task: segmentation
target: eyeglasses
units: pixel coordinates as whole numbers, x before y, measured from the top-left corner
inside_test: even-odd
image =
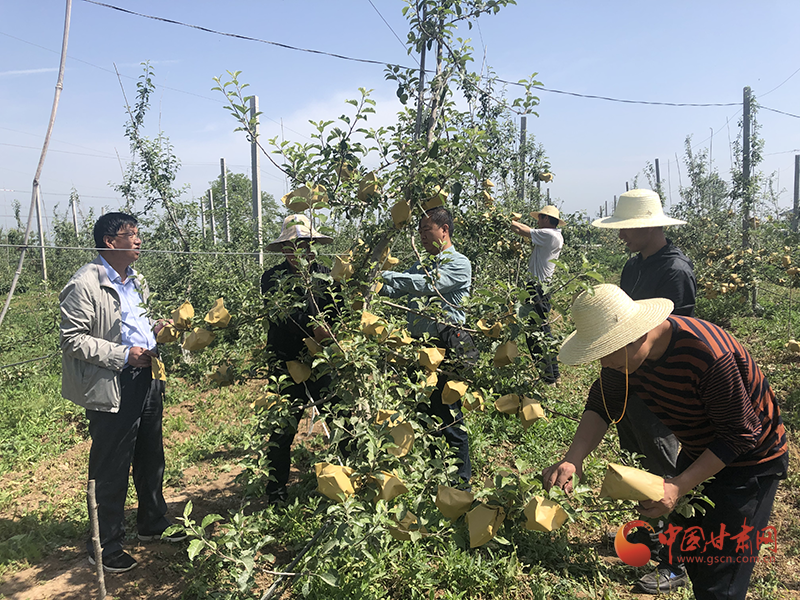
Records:
[[[111,235],[111,237],[127,237],[133,239],[139,239],[139,241],[143,241],[141,233],[137,232],[122,232]]]

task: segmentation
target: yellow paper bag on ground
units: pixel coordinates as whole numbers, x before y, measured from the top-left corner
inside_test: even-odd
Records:
[[[494,339],[499,338],[502,332],[502,323],[496,322],[490,325],[486,319],[480,319],[477,324],[478,329],[488,337]]]
[[[446,350],[442,348],[423,348],[419,350],[419,364],[423,367],[430,371],[435,371],[444,359],[445,358]]]
[[[295,383],[301,383],[309,379],[312,371],[310,366],[296,360],[286,361],[286,367]]]
[[[497,410],[506,414],[516,414],[520,407],[520,397],[516,394],[509,394],[502,396],[494,403]]]
[[[524,428],[527,429],[535,422],[540,419],[545,417],[544,411],[540,404],[531,398],[523,397],[520,412],[520,419]]]
[[[664,479],[658,476],[642,470],[613,463],[609,463],[599,496],[617,499],[639,501],[646,500],[661,501],[664,496]]]
[[[405,200],[401,200],[391,207],[391,215],[393,222],[395,228],[399,229],[410,220],[411,214],[410,204]]]
[[[474,500],[474,493],[446,486],[439,485],[435,502],[435,504],[441,513],[447,518],[452,520],[456,519],[469,510]]]
[[[494,366],[498,368],[512,364],[515,358],[519,356],[519,351],[516,342],[512,341],[508,341],[499,345],[496,351],[493,361]]]
[[[218,298],[212,307],[208,312],[204,319],[207,323],[224,329],[229,324],[231,317],[228,311],[224,306],[224,298]]]
[[[470,548],[478,547],[487,543],[496,535],[505,518],[505,512],[503,508],[499,506],[491,506],[484,504],[480,504],[466,514],[466,520],[470,536]]]
[[[448,381],[444,386],[442,393],[442,403],[446,405],[451,405],[457,402],[466,393],[468,386],[467,382],[455,381]]]
[[[329,464],[325,462],[315,463],[315,469],[318,486],[318,491],[330,499],[337,502],[343,502],[342,495],[346,499],[355,493],[351,476],[353,473],[353,469],[349,467]]]
[[[185,302],[177,309],[170,314],[173,321],[173,325],[178,329],[185,330],[189,330],[191,327],[191,321],[194,316],[194,308],[189,302]]]
[[[193,332],[184,339],[182,346],[185,350],[195,352],[203,349],[212,343],[216,336],[213,332],[200,328],[195,328]]]
[[[372,476],[371,479],[377,484],[379,492],[374,500],[382,500],[389,501],[402,494],[408,492],[408,488],[403,483],[396,474],[390,473],[382,470],[378,475]]]
[[[483,395],[478,391],[473,391],[466,395],[462,404],[463,410],[468,411],[476,410],[481,412],[485,411],[485,407]]]
[[[525,507],[524,513],[527,518],[526,529],[531,530],[547,532],[551,532],[562,526],[568,519],[568,515],[560,505],[548,499],[538,496],[534,496]]]
[[[156,337],[157,343],[170,343],[178,340],[180,335],[178,331],[174,326],[167,324],[162,327],[158,333]]]
[[[406,512],[405,517],[399,521],[397,526],[389,528],[391,536],[400,541],[411,541],[411,537],[410,532],[417,531],[424,535],[428,533],[426,528],[424,526],[420,526],[417,516],[410,512]]]
[[[164,364],[158,357],[151,357],[151,363],[152,379],[155,380],[166,381],[166,372]]]

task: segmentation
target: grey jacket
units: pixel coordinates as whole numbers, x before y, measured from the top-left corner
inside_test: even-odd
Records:
[[[122,344],[120,298],[109,278],[99,255],[95,260],[81,267],[69,281],[59,295],[61,319],[60,330],[60,344],[62,351],[62,396],[89,410],[118,413],[120,402],[120,375],[125,365],[125,357],[128,347]],[[134,282],[146,303],[148,295],[147,283],[134,271]]]

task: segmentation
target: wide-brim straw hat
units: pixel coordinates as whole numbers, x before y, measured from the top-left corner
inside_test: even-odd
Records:
[[[301,239],[312,239],[316,242],[322,244],[327,244],[332,242],[332,238],[322,234],[312,227],[308,217],[301,214],[288,215],[284,220],[280,236],[267,245],[267,250],[272,251],[279,250],[282,244],[289,241]]]
[[[604,284],[594,287],[592,291],[584,291],[577,297],[572,306],[572,317],[577,329],[568,336],[562,345],[557,359],[568,365],[584,364],[605,357],[635,341],[664,321],[674,309],[674,304],[670,299],[658,298],[634,301],[616,285]]]
[[[619,196],[613,215],[593,221],[592,225],[599,228],[620,229],[626,229],[678,225],[686,224],[686,222],[666,216],[663,211],[661,200],[658,194],[652,190],[634,189]]]
[[[563,227],[567,225],[567,223],[560,219],[560,214],[558,208],[552,205],[547,205],[538,211],[534,211],[530,212],[530,216],[536,219],[538,219],[539,214],[544,214],[558,219],[558,226]]]

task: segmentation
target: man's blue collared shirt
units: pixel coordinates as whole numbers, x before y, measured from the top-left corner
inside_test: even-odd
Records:
[[[101,255],[102,261],[110,281],[119,294],[121,313],[121,330],[122,344],[130,348],[136,346],[151,350],[155,349],[156,342],[150,322],[145,313],[145,309],[142,305],[142,297],[136,285],[135,273],[131,266],[127,267],[125,283],[123,283],[120,276]],[[129,349],[126,353],[126,366],[128,358]]]
[[[430,303],[438,301],[444,314],[438,319],[452,323],[463,323],[466,319],[464,311],[459,308],[463,299],[468,296],[471,285],[471,264],[468,258],[456,251],[455,247],[451,246],[436,256],[435,265],[430,271],[433,281],[431,281],[419,261],[406,271],[401,273],[386,271],[382,272],[383,284],[379,294],[393,298],[409,295],[408,308],[417,312],[423,312]],[[434,337],[439,336],[436,321],[408,312],[408,332],[414,336],[420,336],[426,333]],[[447,302],[440,302],[439,293]]]

